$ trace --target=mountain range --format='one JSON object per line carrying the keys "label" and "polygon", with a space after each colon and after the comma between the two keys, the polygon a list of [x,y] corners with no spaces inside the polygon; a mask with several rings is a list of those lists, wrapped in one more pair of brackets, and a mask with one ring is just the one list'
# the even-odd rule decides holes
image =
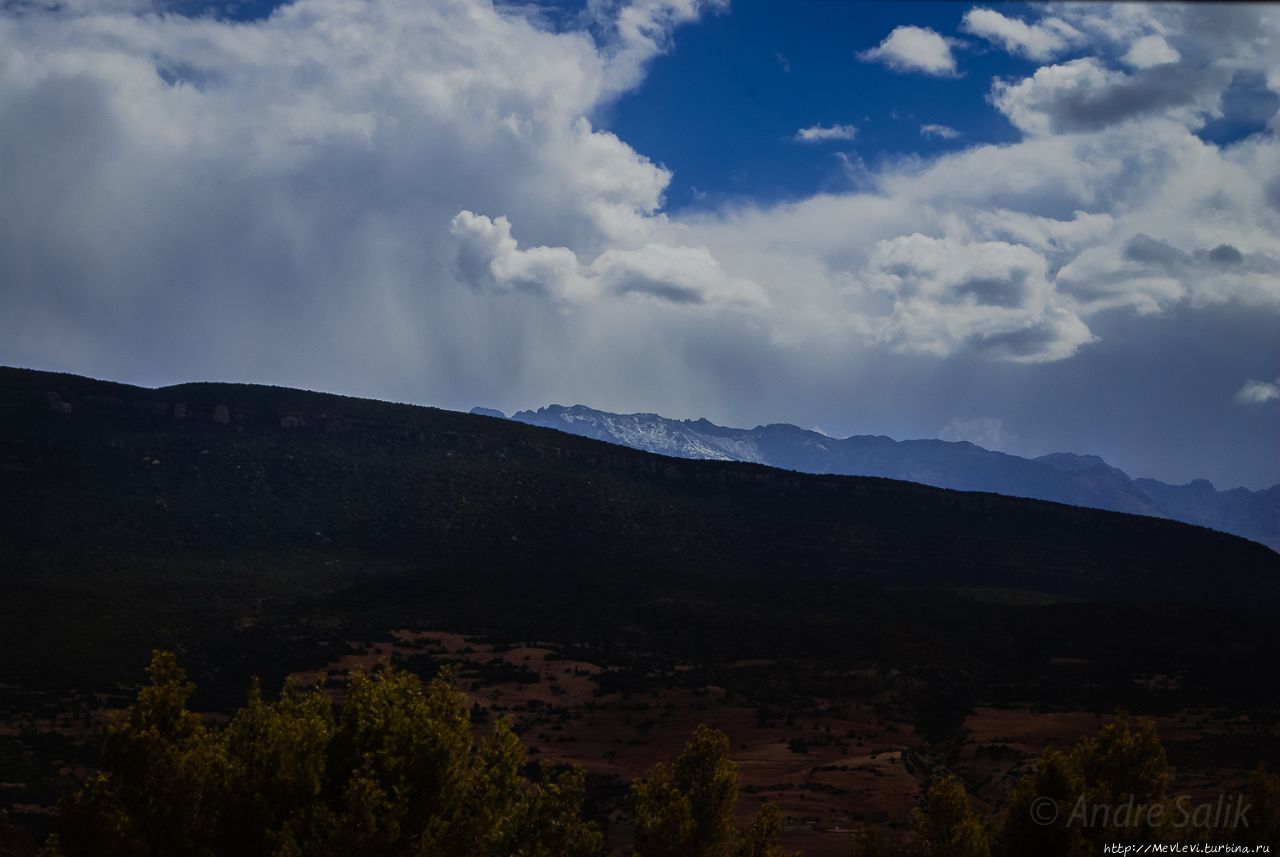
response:
{"label": "mountain range", "polygon": [[[946,455],[907,471],[913,481],[794,472],[818,467],[842,443],[782,426],[739,435],[701,422],[688,426],[706,440],[703,454],[735,448],[791,470],[744,462],[672,458],[526,424],[449,411],[255,385],[195,383],[152,390],[51,373],[0,369],[0,566],[8,553],[11,577],[37,557],[43,567],[64,554],[71,572],[105,561],[130,565],[137,559],[263,563],[278,568],[298,560],[314,570],[316,552],[338,565],[494,570],[543,580],[569,571],[645,578],[838,581],[865,587],[993,587],[1090,600],[1237,604],[1280,603],[1277,553],[1235,536],[1170,521],[993,494],[949,491],[919,483],[945,474]],[[1106,474],[1096,466],[1075,474],[1010,457],[1009,468],[1056,474],[1061,484]],[[658,430],[656,422],[622,420],[638,432]],[[889,457],[897,447],[886,438],[871,441]],[[993,453],[960,445],[978,460]],[[49,580],[48,568],[29,580]]]}
{"label": "mountain range", "polygon": [[[1115,710],[1223,712],[1223,723],[1268,723],[1277,708],[1266,665],[1280,660],[1280,553],[1237,535],[1149,516],[867,476],[808,474],[740,461],[677,458],[510,420],[265,385],[193,383],[154,389],[0,366],[0,821],[5,809],[45,824],[68,770],[90,770],[102,756],[67,737],[77,723],[83,734],[97,733],[99,709],[127,704],[153,649],[177,651],[198,688],[193,710],[226,714],[243,704],[251,676],[280,687],[286,677],[381,654],[402,632],[458,635],[509,650],[512,664],[530,641],[555,645],[527,732],[558,747],[560,731],[577,718],[548,678],[581,661],[598,666],[581,726],[590,758],[608,762],[623,735],[639,737],[681,722],[668,706],[674,698],[703,718],[732,717],[767,731],[768,753],[795,754],[807,783],[814,763],[777,737],[809,734],[772,718],[812,711],[813,741],[830,741],[827,697],[849,695],[886,732],[959,728],[988,706],[993,711],[1076,712],[1092,730],[1094,715]],[[775,427],[753,434],[691,423],[704,456],[752,455],[797,465],[805,446],[782,458],[783,440],[800,430]],[[1266,758],[1272,739],[1250,728],[1231,746],[1197,743],[1218,777],[1224,759],[1247,771]],[[627,739],[624,754],[641,767],[657,760],[655,747]],[[623,795],[610,766],[597,769],[596,795]],[[459,674],[473,691],[502,661]],[[405,665],[433,676],[441,661],[411,655]],[[1008,466],[1071,475],[1045,463],[1011,460]]]}
{"label": "mountain range", "polygon": [[[1032,459],[985,449],[969,442],[925,439],[897,441],[885,436],[862,435],[838,439],[788,424],[772,424],[749,429],[722,427],[705,419],[675,420],[648,413],[616,414],[581,406],[554,405],[515,413],[509,419],[666,455],[685,458],[752,462],[805,473],[876,476],[959,490],[989,492],[1183,521],[1239,535],[1280,550],[1280,484],[1257,492],[1242,488],[1220,491],[1203,478],[1184,485],[1172,485],[1154,479],[1132,478],[1095,455],[1055,453]],[[477,407],[472,413],[505,418],[501,411]]]}

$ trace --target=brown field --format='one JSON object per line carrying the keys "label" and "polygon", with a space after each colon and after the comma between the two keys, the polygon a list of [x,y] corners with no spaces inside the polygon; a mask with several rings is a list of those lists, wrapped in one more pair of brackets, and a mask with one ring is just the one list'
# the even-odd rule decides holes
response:
{"label": "brown field", "polygon": [[[745,818],[767,800],[777,802],[787,819],[783,844],[810,857],[846,857],[862,828],[874,826],[901,830],[921,797],[928,777],[944,769],[958,773],[969,785],[980,807],[998,809],[1010,787],[1047,747],[1064,749],[1097,730],[1108,718],[1094,713],[1059,713],[977,706],[966,721],[967,738],[942,754],[931,748],[909,724],[883,718],[874,698],[821,698],[783,723],[760,724],[755,707],[717,687],[677,688],[639,693],[604,692],[595,678],[607,669],[589,661],[564,658],[555,644],[495,645],[453,632],[399,630],[378,642],[351,642],[362,654],[341,657],[321,671],[296,674],[301,681],[314,682],[325,672],[332,693],[340,694],[342,676],[354,668],[369,669],[386,657],[398,660],[425,656],[459,666],[460,687],[488,715],[512,717],[535,759],[582,766],[596,788],[619,787],[660,761],[674,759],[696,725],[706,723],[725,731],[741,775],[739,814]],[[1249,725],[1209,710],[1155,717],[1165,745],[1217,735],[1243,734]],[[1251,766],[1210,770],[1178,770],[1175,791],[1200,797],[1241,783]],[[487,681],[479,678],[479,667],[496,661],[527,673],[524,681]],[[610,818],[614,842],[625,842],[625,818],[615,809]],[[734,663],[734,667],[769,667],[768,661]]]}
{"label": "brown field", "polygon": [[[495,716],[512,717],[535,759],[580,766],[588,773],[588,789],[609,811],[610,841],[619,855],[628,833],[621,800],[627,782],[643,774],[656,762],[674,759],[697,724],[706,723],[726,732],[741,775],[739,814],[745,819],[766,800],[777,802],[787,820],[783,844],[810,857],[847,857],[861,830],[873,826],[902,832],[931,775],[949,769],[963,778],[981,809],[998,810],[1011,786],[1048,747],[1066,749],[1107,721],[1105,714],[976,706],[965,721],[965,738],[945,748],[931,747],[910,723],[886,713],[886,694],[815,699],[797,710],[763,721],[754,705],[720,687],[669,687],[639,692],[609,692],[600,685],[599,676],[613,668],[560,654],[567,648],[550,642],[506,646],[448,631],[400,629],[377,641],[347,641],[354,652],[292,677],[308,685],[324,680],[327,692],[339,699],[349,672],[371,669],[386,658],[426,674],[443,664],[457,665],[460,687],[484,713],[477,718],[476,731],[482,738]],[[78,743],[92,739],[109,716],[128,701],[125,695],[86,694],[45,706],[53,713],[0,722],[0,736],[26,734],[57,736]],[[1247,720],[1227,712],[1199,709],[1154,717],[1167,749],[1207,739],[1258,736]],[[1239,786],[1254,764],[1215,760],[1213,768],[1188,764],[1176,769],[1175,792],[1204,798]],[[15,821],[49,815],[50,805],[5,801]],[[727,664],[734,668],[786,669],[786,665],[758,659]],[[25,783],[0,782],[0,800],[21,790]],[[59,764],[64,777],[85,773],[78,765]],[[674,673],[692,668],[675,664]]]}

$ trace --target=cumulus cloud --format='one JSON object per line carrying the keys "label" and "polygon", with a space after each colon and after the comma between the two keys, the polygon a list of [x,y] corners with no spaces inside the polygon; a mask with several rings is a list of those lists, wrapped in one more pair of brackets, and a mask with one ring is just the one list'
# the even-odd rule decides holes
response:
{"label": "cumulus cloud", "polygon": [[998,44],[1007,51],[1037,61],[1047,60],[1084,41],[1085,37],[1079,30],[1057,17],[1047,17],[1037,23],[1029,24],[1019,19],[1006,16],[989,8],[978,7],[967,11],[960,26],[964,31]]}
{"label": "cumulus cloud", "polygon": [[837,141],[849,141],[855,138],[857,131],[855,126],[847,124],[835,124],[828,126],[812,126],[800,129],[796,132],[794,139],[799,142],[806,143],[819,143]]}
{"label": "cumulus cloud", "polygon": [[1149,34],[1136,40],[1122,58],[1123,62],[1135,68],[1144,69],[1176,62],[1181,59],[1180,53],[1169,45],[1160,34]]}
{"label": "cumulus cloud", "polygon": [[1248,379],[1236,394],[1235,399],[1238,403],[1251,405],[1264,403],[1275,400],[1280,399],[1280,378],[1277,378],[1274,382]]}
{"label": "cumulus cloud", "polygon": [[1131,74],[1108,68],[1097,58],[1085,57],[1057,65],[1041,67],[1029,78],[1014,82],[997,80],[992,92],[993,103],[1020,130],[1033,134],[1067,133],[1096,130],[1126,120],[1156,116],[1165,116],[1195,127],[1217,111],[1219,95],[1230,82],[1231,75],[1228,69],[1207,70],[1190,66],[1144,70]]}
{"label": "cumulus cloud", "polygon": [[957,72],[957,66],[948,40],[931,29],[905,25],[896,27],[878,46],[861,52],[859,56],[863,61],[880,62],[897,71],[904,72],[915,72],[938,76],[954,76]]}
{"label": "cumulus cloud", "polygon": [[640,81],[647,63],[655,56],[668,50],[671,46],[674,31],[678,26],[692,22],[708,11],[722,11],[728,8],[728,0],[630,0],[626,2],[607,2],[603,0],[590,0],[587,11],[609,38],[604,49],[609,61],[605,68],[604,83],[611,91],[620,92],[632,88]]}
{"label": "cumulus cloud", "polygon": [[562,302],[590,299],[599,293],[598,284],[581,273],[576,254],[568,248],[539,246],[521,250],[511,234],[511,224],[504,215],[494,219],[463,210],[451,220],[451,232],[459,240],[456,261],[458,274],[462,280],[479,289],[491,288],[527,291]]}
{"label": "cumulus cloud", "polygon": [[[0,264],[0,334],[6,362],[152,377],[168,365],[177,377],[251,378],[404,397],[410,384],[415,398],[438,401],[496,384],[517,386],[549,372],[572,321],[530,309],[529,298],[553,307],[610,296],[627,271],[702,306],[729,304],[734,278],[707,273],[719,262],[698,256],[678,272],[655,251],[592,278],[576,258],[598,259],[608,250],[645,252],[664,219],[659,210],[670,173],[585,118],[639,78],[644,63],[670,43],[670,30],[703,10],[696,2],[614,4],[616,24],[601,40],[579,31],[550,32],[531,19],[471,0],[417,3],[299,0],[254,23],[146,13],[88,3],[0,16]],[[487,291],[462,288],[462,272],[524,297],[496,304]],[[452,223],[462,210],[503,213],[510,221]],[[516,246],[509,223],[514,223],[531,248]],[[467,234],[466,253],[459,254],[457,228]]]}
{"label": "cumulus cloud", "polygon": [[478,289],[522,290],[566,304],[589,300],[602,296],[641,295],[676,304],[719,304],[761,308],[769,306],[764,290],[752,281],[727,275],[706,247],[686,247],[652,243],[633,250],[608,249],[588,265],[581,265],[575,252],[567,247],[533,247],[521,250],[511,234],[511,224],[504,215],[494,219],[465,210],[453,217],[450,230],[458,240],[456,266],[461,279]]}
{"label": "cumulus cloud", "polygon": [[868,291],[887,297],[893,305],[880,330],[881,337],[899,351],[947,355],[963,348],[1015,362],[1040,362],[1064,359],[1093,338],[1086,324],[1059,303],[1047,278],[1048,264],[1044,257],[1027,247],[1000,242],[963,243],[952,239],[939,239],[916,233],[876,243],[860,279]]}
{"label": "cumulus cloud", "polygon": [[[110,9],[88,0],[0,16],[0,360],[154,383],[204,378],[259,380],[461,407],[483,400],[509,409],[568,399],[616,410],[648,409],[742,425],[774,420],[901,434],[933,433],[956,414],[999,413],[1023,432],[1059,433],[1100,395],[1118,402],[1125,377],[1107,366],[1162,366],[1145,348],[1174,350],[1209,319],[1231,320],[1213,392],[1189,404],[1209,408],[1240,381],[1242,364],[1270,378],[1280,269],[1280,149],[1270,132],[1215,146],[1195,134],[1236,80],[1280,90],[1273,9],[1162,4],[1075,4],[1047,7],[1041,17],[1058,17],[1088,37],[1091,56],[999,83],[992,100],[1021,132],[1013,142],[948,147],[943,155],[857,166],[857,188],[767,205],[742,201],[690,214],[663,209],[671,171],[593,123],[671,41],[679,25],[720,6],[687,2],[591,2],[589,29],[549,29],[535,17],[481,1],[297,0],[252,23],[152,13],[128,0]],[[891,34],[875,58],[907,70],[955,74],[951,48],[913,53]],[[1016,394],[1050,374],[1074,382],[1051,419]],[[1181,57],[1150,69],[1120,62],[1140,39],[1157,34]],[[1260,412],[1221,407],[1241,417],[1231,431],[1265,430]],[[1160,434],[1146,410],[1125,418],[1141,438]]]}
{"label": "cumulus cloud", "polygon": [[1129,307],[1145,314],[1161,312],[1184,300],[1200,306],[1237,301],[1260,307],[1280,308],[1280,260],[1265,253],[1244,254],[1235,246],[1225,243],[1188,252],[1142,233],[1137,233],[1120,245],[1097,246],[1087,249],[1060,270],[1056,280],[1058,287],[1081,305],[1094,310]]}
{"label": "cumulus cloud", "polygon": [[959,138],[962,134],[958,130],[942,124],[927,123],[920,126],[920,131],[921,135],[927,138],[933,138],[951,140]]}

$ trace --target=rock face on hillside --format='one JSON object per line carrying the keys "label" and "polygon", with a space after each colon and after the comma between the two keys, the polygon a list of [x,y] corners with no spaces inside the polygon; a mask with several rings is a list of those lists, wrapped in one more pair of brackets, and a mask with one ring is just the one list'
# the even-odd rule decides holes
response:
{"label": "rock face on hillside", "polygon": [[1056,452],[1033,460],[981,448],[970,443],[935,440],[896,441],[885,436],[830,437],[783,423],[746,429],[720,427],[704,419],[678,421],[651,414],[614,414],[585,407],[553,405],[536,410],[516,412],[510,419],[661,454],[698,459],[752,462],[809,473],[876,476],[965,491],[984,491],[1123,512],[1169,518],[1241,535],[1280,551],[1280,485],[1263,491],[1236,490],[1219,492],[1202,479],[1179,487],[1148,479],[1133,479],[1097,456]]}

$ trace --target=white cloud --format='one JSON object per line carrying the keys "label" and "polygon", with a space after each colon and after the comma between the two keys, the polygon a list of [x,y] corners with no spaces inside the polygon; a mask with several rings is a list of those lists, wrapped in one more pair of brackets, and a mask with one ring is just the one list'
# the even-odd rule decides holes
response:
{"label": "white cloud", "polygon": [[967,32],[1001,45],[1006,51],[1039,61],[1050,59],[1085,40],[1084,35],[1074,27],[1057,17],[1049,17],[1034,24],[1029,24],[1019,19],[1008,17],[991,9],[978,7],[968,11],[962,21],[961,28]]}
{"label": "white cloud", "polygon": [[1159,313],[1183,301],[1199,306],[1237,302],[1260,308],[1280,309],[1280,259],[1263,252],[1243,253],[1233,245],[1225,243],[1186,251],[1142,233],[1136,233],[1119,245],[1101,245],[1088,248],[1060,270],[1056,279],[1059,289],[1070,296],[1081,306],[1095,311],[1127,306],[1145,314]]}
{"label": "white cloud", "polygon": [[1275,400],[1280,399],[1280,377],[1273,382],[1248,379],[1236,394],[1235,399],[1239,404],[1261,404]]}
{"label": "white cloud", "polygon": [[881,338],[897,350],[946,356],[962,349],[972,349],[988,356],[1019,362],[1039,362],[1063,359],[1094,338],[1085,323],[1059,302],[1047,278],[1047,260],[1027,247],[1000,242],[963,243],[952,239],[937,239],[917,233],[877,242],[859,279],[868,292],[885,296],[893,304],[879,332]]}
{"label": "white cloud", "polygon": [[594,260],[588,269],[589,275],[600,280],[606,291],[620,295],[637,294],[679,304],[715,304],[745,308],[768,308],[769,300],[763,288],[752,280],[728,275],[707,248],[651,243],[634,250],[610,249]]}
{"label": "white cloud", "polygon": [[706,248],[650,243],[633,250],[611,249],[599,255],[590,265],[580,265],[576,252],[566,247],[537,246],[521,250],[511,233],[511,224],[504,215],[494,219],[463,210],[452,219],[451,232],[459,240],[455,260],[460,279],[478,289],[522,290],[566,305],[607,296],[639,295],[674,304],[700,305],[709,304],[763,308],[769,303],[763,289],[756,282],[727,275]]}
{"label": "white cloud", "polygon": [[494,219],[463,210],[451,220],[451,231],[458,239],[456,263],[460,279],[477,288],[493,288],[528,291],[561,302],[571,302],[595,297],[599,293],[598,284],[580,272],[577,255],[569,248],[540,246],[521,250],[512,235],[510,222],[504,215]]}
{"label": "white cloud", "polygon": [[[186,355],[187,373],[213,378],[271,376],[283,383],[345,385],[375,393],[405,365],[423,365],[418,388],[441,397],[500,375],[514,384],[541,372],[569,321],[553,315],[524,343],[527,353],[496,368],[506,350],[492,347],[530,314],[528,296],[542,293],[550,306],[586,300],[602,279],[573,278],[578,253],[595,260],[608,250],[640,250],[651,245],[669,173],[584,118],[639,78],[644,62],[669,43],[669,28],[697,14],[701,3],[625,4],[610,40],[598,43],[583,32],[554,32],[475,0],[420,3],[298,0],[253,23],[107,10],[96,4],[0,16],[0,250],[0,334],[7,360],[64,367],[69,354],[107,375],[167,364],[175,350]],[[463,210],[505,213],[534,249],[516,248],[508,221],[464,224],[473,264],[488,246],[494,285],[527,296],[493,307],[494,298],[455,283],[458,239],[450,222]],[[696,259],[687,291],[712,306],[724,298]],[[50,335],[63,343],[61,354],[47,351]]]}
{"label": "white cloud", "polygon": [[856,137],[857,130],[855,126],[847,124],[835,124],[828,126],[812,126],[800,129],[796,132],[794,139],[799,142],[806,143],[819,143],[835,141],[850,141]]}
{"label": "white cloud", "polygon": [[1143,69],[1176,62],[1182,58],[1179,52],[1168,44],[1163,37],[1157,34],[1150,34],[1137,39],[1131,46],[1122,59],[1125,63],[1134,68]]}
{"label": "white cloud", "polygon": [[1095,130],[1130,119],[1163,116],[1195,128],[1219,110],[1219,96],[1231,81],[1231,72],[1226,68],[1206,70],[1189,66],[1170,69],[1159,68],[1130,74],[1108,68],[1097,58],[1085,57],[1057,65],[1041,67],[1030,77],[1017,82],[997,81],[992,89],[992,102],[1021,130],[1030,134],[1066,133]]}
{"label": "white cloud", "polygon": [[589,0],[588,11],[612,38],[605,51],[609,60],[605,68],[605,84],[612,92],[621,92],[636,86],[642,78],[646,65],[655,56],[665,52],[671,47],[672,35],[677,26],[695,21],[707,11],[722,11],[728,8],[728,0],[630,0],[626,2],[604,2],[600,0]]}
{"label": "white cloud", "polygon": [[858,56],[865,61],[881,62],[898,72],[917,72],[938,76],[952,76],[956,74],[956,62],[947,39],[931,29],[905,25],[896,27],[878,46],[861,52]]}
{"label": "white cloud", "polygon": [[957,130],[945,125],[930,123],[920,125],[920,132],[923,137],[951,140],[959,138],[962,134]]}
{"label": "white cloud", "polygon": [[1007,432],[1001,419],[993,417],[978,417],[970,419],[954,418],[939,432],[938,436],[941,440],[954,442],[961,441],[968,442],[988,450],[1007,451],[1017,439],[1016,435]]}
{"label": "white cloud", "polygon": [[[915,433],[931,432],[967,409],[986,371],[1031,382],[1032,364],[1069,358],[1102,334],[1108,354],[1139,354],[1143,343],[1116,341],[1138,329],[1145,337],[1213,305],[1211,316],[1273,321],[1280,304],[1280,148],[1273,133],[1215,146],[1194,135],[1235,75],[1252,74],[1280,91],[1276,14],[1269,8],[1077,3],[1045,9],[1088,36],[1093,57],[1044,68],[996,87],[992,100],[1021,131],[1020,139],[873,165],[847,159],[855,188],[767,206],[740,202],[687,214],[663,211],[671,171],[591,123],[671,40],[671,28],[704,10],[690,3],[593,4],[598,33],[551,31],[510,10],[479,1],[298,0],[253,23],[104,9],[87,2],[0,17],[0,362],[86,371],[134,380],[251,379],[467,407],[481,399],[508,408],[567,398],[616,409],[648,408],[741,422],[764,416],[835,426],[894,379],[882,412],[916,408]],[[1148,70],[1113,67],[1140,39],[1157,33],[1182,57]],[[878,55],[904,69],[955,73],[948,42],[929,64]],[[1015,397],[982,406],[1031,431]]]}

